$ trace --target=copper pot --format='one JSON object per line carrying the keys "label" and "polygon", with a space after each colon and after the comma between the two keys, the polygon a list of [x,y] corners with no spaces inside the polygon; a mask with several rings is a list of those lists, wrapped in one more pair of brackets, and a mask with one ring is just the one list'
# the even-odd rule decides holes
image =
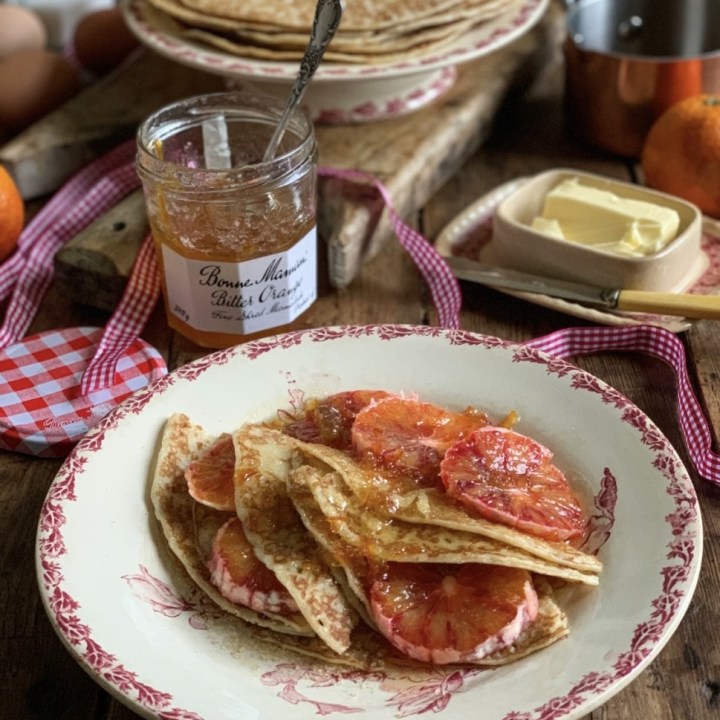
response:
{"label": "copper pot", "polygon": [[640,155],[645,137],[653,121],[674,102],[698,93],[720,93],[720,0],[567,0],[567,37],[564,45],[566,76],[565,97],[568,123],[573,132],[587,142],[618,155],[636,157]]}

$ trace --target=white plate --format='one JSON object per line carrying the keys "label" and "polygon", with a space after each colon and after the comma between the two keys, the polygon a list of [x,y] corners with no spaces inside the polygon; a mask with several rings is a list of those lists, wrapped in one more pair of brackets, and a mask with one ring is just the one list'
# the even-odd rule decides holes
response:
{"label": "white plate", "polygon": [[[583,717],[634,679],[668,641],[689,605],[701,565],[702,527],[692,483],[673,448],[648,418],[617,391],[579,369],[525,347],[468,332],[409,326],[369,326],[319,329],[285,335],[213,354],[173,372],[114,411],[75,448],[51,487],[40,517],[37,547],[38,582],[48,615],[67,648],[100,684],[145,717],[184,720],[244,720],[292,716],[295,720],[348,715],[375,720],[418,716],[431,711],[448,720],[473,717],[481,706],[483,720],[557,720]],[[568,606],[571,636],[528,658],[496,670],[427,670],[413,676],[326,669],[272,649],[248,646],[240,652],[207,622],[209,609],[188,586],[174,583],[147,499],[148,477],[162,425],[172,412],[183,411],[213,434],[268,417],[303,393],[314,396],[365,387],[417,392],[424,399],[459,408],[473,403],[499,417],[514,408],[522,415],[519,428],[555,450],[557,464],[597,496],[602,485],[606,497],[618,492],[613,517],[605,517],[611,534],[599,553],[605,565],[599,587],[577,595]]]}
{"label": "white plate", "polygon": [[[542,17],[549,5],[549,0],[523,0],[516,7],[481,25],[441,50],[400,62],[373,65],[322,63],[315,74],[303,101],[313,119],[322,122],[353,122],[382,119],[406,114],[430,103],[451,87],[455,77],[455,66],[486,55],[503,47],[530,30]],[[298,63],[255,60],[236,56],[180,37],[178,22],[164,15],[160,15],[144,0],[121,0],[121,7],[129,27],[139,40],[160,54],[186,65],[241,81],[250,81],[261,90],[286,92],[298,71]]]}
{"label": "white plate", "polygon": [[[502,184],[473,202],[448,223],[437,236],[435,246],[439,253],[446,256],[461,255],[481,260],[493,264],[495,260],[492,238],[493,216],[498,205],[526,182],[527,178],[521,177]],[[639,324],[655,325],[676,333],[688,330],[693,322],[682,317],[603,310],[571,301],[536,293],[508,290],[497,288],[501,292],[547,308],[603,325],[620,326]],[[720,295],[720,223],[712,218],[703,217],[703,231],[700,256],[680,292]]]}

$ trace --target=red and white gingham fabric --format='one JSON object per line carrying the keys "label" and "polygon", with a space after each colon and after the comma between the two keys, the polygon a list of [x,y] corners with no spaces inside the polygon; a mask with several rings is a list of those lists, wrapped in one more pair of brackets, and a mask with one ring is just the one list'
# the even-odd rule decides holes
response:
{"label": "red and white gingham fabric", "polygon": [[563,329],[525,343],[557,357],[568,358],[596,352],[617,351],[633,351],[647,354],[665,362],[673,368],[676,376],[679,420],[685,443],[694,466],[701,477],[716,484],[720,484],[720,458],[712,449],[712,431],[694,391],[688,374],[685,349],[681,340],[674,334],[662,328],[648,325],[633,325],[620,327],[576,327]]}
{"label": "red and white gingham fabric", "polygon": [[139,251],[130,277],[122,297],[113,314],[107,324],[98,348],[83,374],[81,385],[81,394],[88,394],[111,385],[115,382],[116,366],[127,350],[141,333],[159,297],[161,289],[160,274],[152,238],[149,234],[145,239]]}
{"label": "red and white gingham fabric", "polygon": [[3,381],[3,390],[0,394],[0,448],[45,457],[63,457],[83,435],[111,410],[131,394],[166,373],[165,362],[156,350],[137,337],[118,361],[112,386],[83,395],[79,391],[80,379],[100,340],[103,330],[98,328],[68,328],[36,334],[0,352],[0,375]]}
{"label": "red and white gingham fabric", "polygon": [[[41,454],[43,431],[32,425],[32,415],[48,430],[48,423],[63,436],[53,447],[63,447],[81,437],[74,431],[82,416],[91,416],[102,402],[118,402],[143,370],[151,374],[167,372],[160,356],[148,360],[144,354],[156,352],[137,339],[160,293],[159,272],[149,236],[142,246],[123,297],[103,332],[95,330],[91,340],[75,338],[72,331],[44,334],[13,346],[0,355],[0,375],[12,386],[0,406],[0,443],[5,447]],[[134,143],[130,140],[81,171],[64,186],[23,232],[17,252],[0,267],[0,301],[15,287],[0,333],[0,349],[22,336],[32,320],[52,276],[53,255],[60,246],[139,184],[133,167]],[[597,327],[567,328],[526,343],[558,357],[571,357],[593,352],[619,350],[647,353],[668,363],[676,373],[680,424],[691,459],[701,477],[720,485],[720,457],[712,451],[712,432],[694,392],[688,375],[684,347],[677,336],[659,327],[634,325],[625,327]],[[376,188],[385,203],[398,239],[412,258],[427,283],[442,326],[456,329],[460,324],[461,293],[459,284],[445,260],[422,235],[404,223],[396,211],[386,187],[368,172],[321,167],[318,174],[369,184]],[[51,405],[54,396],[62,409],[68,404],[69,421],[49,420],[43,414]],[[140,351],[139,365],[127,375],[122,362]],[[51,386],[61,377],[73,377],[68,387]],[[61,350],[63,334],[71,338],[67,352]],[[52,367],[47,378],[41,373],[45,366]],[[84,410],[71,404],[82,401]],[[104,401],[97,393],[110,393]],[[28,392],[27,404],[19,397]],[[27,430],[13,438],[18,428]],[[61,357],[59,366],[51,364]]]}
{"label": "red and white gingham fabric", "polygon": [[[128,141],[82,169],[69,179],[45,206],[42,211],[30,221],[19,238],[18,248],[14,254],[0,266],[0,300],[7,298],[16,282],[18,275],[25,265],[28,252],[43,235],[51,231],[53,224],[86,195],[96,183],[102,179],[108,172],[121,164],[126,164],[134,158],[135,142]],[[89,217],[88,223],[93,219]]]}
{"label": "red and white gingham fabric", "polygon": [[12,295],[0,331],[0,349],[16,342],[25,334],[52,279],[54,255],[61,246],[140,184],[132,161],[134,144],[126,143],[80,171],[59,190],[53,198],[23,231],[19,240],[17,252],[0,267],[0,297],[4,298],[12,289]]}
{"label": "red and white gingham fabric", "polygon": [[439,317],[440,326],[451,328],[459,328],[459,315],[462,299],[459,283],[447,263],[428,240],[418,232],[403,222],[395,209],[389,193],[382,183],[369,173],[358,171],[325,167],[318,167],[318,174],[336,178],[362,182],[374,186],[381,196],[387,208],[389,218],[399,241],[413,260],[426,281]]}

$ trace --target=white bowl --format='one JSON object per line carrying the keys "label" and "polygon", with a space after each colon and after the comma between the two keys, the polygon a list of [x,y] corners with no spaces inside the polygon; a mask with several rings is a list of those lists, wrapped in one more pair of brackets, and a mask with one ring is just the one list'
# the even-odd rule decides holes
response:
{"label": "white bowl", "polygon": [[[628,183],[572,169],[555,169],[535,176],[522,185],[499,205],[493,221],[493,252],[495,260],[502,265],[550,277],[579,281],[602,287],[672,292],[687,288],[688,279],[702,272],[703,258],[700,248],[702,233],[702,215],[697,207],[676,197]],[[545,196],[559,183],[568,178],[577,178],[582,184],[609,191],[621,197],[655,203],[674,209],[680,217],[679,231],[676,237],[658,252],[647,256],[631,257],[549,236],[531,228],[532,219],[541,215]]]}

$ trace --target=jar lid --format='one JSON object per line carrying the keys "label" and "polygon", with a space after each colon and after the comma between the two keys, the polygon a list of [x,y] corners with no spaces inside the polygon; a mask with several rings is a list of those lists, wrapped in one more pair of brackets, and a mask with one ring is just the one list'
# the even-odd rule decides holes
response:
{"label": "jar lid", "polygon": [[125,399],[167,373],[165,361],[158,351],[141,339],[136,339],[118,361],[113,385],[81,396],[80,385],[83,373],[94,354],[104,331],[100,328],[81,327],[43,332],[26,338],[0,351],[0,373],[4,387],[0,397],[0,448],[42,457],[65,457],[82,436]]}

